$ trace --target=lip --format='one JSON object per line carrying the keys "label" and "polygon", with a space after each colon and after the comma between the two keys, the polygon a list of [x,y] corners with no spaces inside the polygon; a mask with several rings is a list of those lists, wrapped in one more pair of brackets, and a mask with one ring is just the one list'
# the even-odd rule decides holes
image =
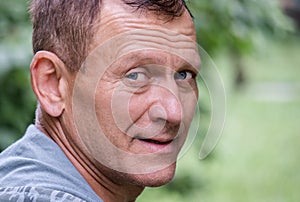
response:
{"label": "lip", "polygon": [[152,138],[148,139],[144,138],[136,138],[142,145],[144,149],[145,150],[150,153],[172,153],[176,151],[176,144],[174,144],[175,139],[163,138]]}

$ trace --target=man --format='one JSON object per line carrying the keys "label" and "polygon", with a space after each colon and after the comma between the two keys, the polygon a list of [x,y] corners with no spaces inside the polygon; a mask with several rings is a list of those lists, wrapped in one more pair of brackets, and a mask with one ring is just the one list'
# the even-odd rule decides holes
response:
{"label": "man", "polygon": [[200,61],[197,50],[195,30],[191,16],[186,7],[184,1],[178,0],[169,1],[163,0],[86,0],[31,0],[31,12],[33,23],[33,43],[34,55],[30,69],[32,86],[38,100],[35,125],[31,125],[22,139],[0,154],[0,201],[135,201],[146,186],[160,186],[169,182],[174,176],[177,156],[185,141],[197,102],[197,93],[196,77]]}

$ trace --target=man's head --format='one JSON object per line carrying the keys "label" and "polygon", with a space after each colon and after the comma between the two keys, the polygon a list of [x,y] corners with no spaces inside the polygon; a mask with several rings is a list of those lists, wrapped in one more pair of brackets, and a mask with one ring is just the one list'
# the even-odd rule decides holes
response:
{"label": "man's head", "polygon": [[[197,93],[196,76],[198,72],[199,58],[195,41],[196,37],[192,19],[185,6],[184,1],[158,0],[160,1],[140,0],[67,1],[51,0],[47,1],[33,0],[31,8],[34,25],[33,43],[36,54],[31,66],[33,88],[38,98],[43,116],[43,128],[52,138],[61,143],[62,147],[84,165],[88,166],[89,172],[102,173],[115,183],[137,185],[142,187],[149,186],[159,186],[171,180],[174,174],[177,156],[185,140],[195,110],[197,99]],[[59,134],[54,137],[51,133]],[[59,128],[50,132],[54,128]]]}

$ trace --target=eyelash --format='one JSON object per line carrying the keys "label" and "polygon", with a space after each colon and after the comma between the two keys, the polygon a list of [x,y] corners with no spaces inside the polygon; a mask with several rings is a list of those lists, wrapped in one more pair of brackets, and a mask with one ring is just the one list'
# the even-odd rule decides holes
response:
{"label": "eyelash", "polygon": [[[153,82],[152,76],[150,73],[143,68],[134,68],[130,70],[123,76],[123,83],[129,87],[137,88],[141,88],[147,86],[152,80]],[[173,74],[173,79],[177,82],[179,86],[185,86],[188,82],[189,84],[187,85],[193,84],[195,79],[197,75],[196,73],[188,69],[184,69],[179,71],[178,71]]]}
{"label": "eyelash", "polygon": [[[126,78],[129,79],[133,80],[137,80],[139,75],[142,75],[146,77],[148,76],[143,72],[132,72],[130,73],[125,75]],[[129,78],[132,76],[134,75],[137,77],[133,79],[134,78]]]}
{"label": "eyelash", "polygon": [[[177,79],[177,76],[182,76],[181,73],[191,74],[189,75],[191,75],[189,79],[192,79],[196,77],[196,74],[193,72],[189,70],[184,70],[177,72],[174,74],[174,79],[176,80],[181,78],[178,77]],[[185,79],[189,76],[185,75],[187,76],[181,80],[187,80]]]}

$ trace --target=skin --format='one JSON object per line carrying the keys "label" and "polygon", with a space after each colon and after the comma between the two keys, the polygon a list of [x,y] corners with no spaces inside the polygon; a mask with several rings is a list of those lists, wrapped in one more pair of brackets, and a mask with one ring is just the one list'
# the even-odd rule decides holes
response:
{"label": "skin", "polygon": [[[196,105],[198,93],[195,78],[200,61],[195,50],[186,45],[178,45],[196,41],[196,35],[192,20],[187,11],[180,17],[167,21],[150,12],[134,12],[131,8],[117,0],[103,1],[99,27],[98,31],[90,47],[91,51],[83,74],[69,72],[64,64],[55,54],[45,51],[40,51],[34,56],[31,66],[31,77],[33,89],[39,101],[40,106],[37,115],[37,127],[54,140],[62,149],[70,160],[98,195],[105,201],[134,201],[146,186],[160,186],[167,183],[173,178],[176,166],[176,158],[186,138],[188,130]],[[113,37],[135,29],[142,30],[150,30],[157,29],[156,35],[147,31],[142,33],[146,46],[153,49],[143,50],[144,46],[121,37],[117,45],[104,48],[107,41]],[[194,53],[190,59],[180,57],[189,50]],[[177,39],[175,35],[162,33],[167,30],[173,33],[177,33],[186,37]],[[108,65],[104,65],[104,61],[107,56],[114,59]],[[102,60],[100,55],[94,50],[98,50],[105,55]],[[171,49],[184,51],[171,53]],[[96,124],[93,118],[90,114],[95,114]],[[96,107],[86,107],[91,103]],[[151,36],[156,38],[151,41]],[[97,58],[96,63],[92,58]]]}

